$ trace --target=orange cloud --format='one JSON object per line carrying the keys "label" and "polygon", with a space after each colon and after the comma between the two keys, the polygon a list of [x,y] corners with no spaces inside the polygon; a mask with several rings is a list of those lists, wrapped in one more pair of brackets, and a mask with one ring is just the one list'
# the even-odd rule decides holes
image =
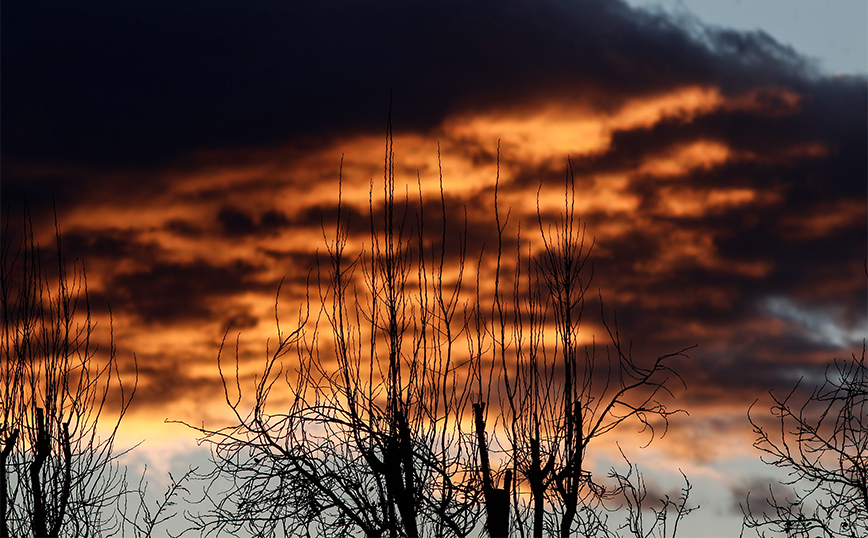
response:
{"label": "orange cloud", "polygon": [[652,157],[642,163],[636,172],[640,174],[645,174],[662,177],[682,176],[696,169],[708,170],[729,160],[731,155],[729,148],[723,144],[715,141],[700,140],[670,149],[666,154]]}
{"label": "orange cloud", "polygon": [[746,206],[768,205],[779,200],[780,196],[774,193],[763,193],[751,188],[715,189],[703,189],[696,187],[686,187],[664,186],[657,190],[658,203],[655,211],[660,216],[697,218],[705,216],[714,215]]}
{"label": "orange cloud", "polygon": [[781,223],[782,232],[789,238],[804,240],[810,240],[830,236],[841,230],[853,227],[864,226],[868,216],[868,209],[863,200],[846,199],[822,203],[799,214],[786,217]]}
{"label": "orange cloud", "polygon": [[553,159],[561,160],[565,155],[582,156],[602,153],[610,147],[614,131],[643,128],[647,129],[665,119],[675,119],[687,123],[699,115],[708,113],[720,107],[724,101],[717,89],[690,86],[652,96],[632,99],[612,111],[600,111],[585,105],[554,102],[528,104],[519,109],[490,111],[445,119],[441,129],[445,136],[461,140],[487,141],[491,144],[501,139],[503,151],[510,161],[541,163]]}

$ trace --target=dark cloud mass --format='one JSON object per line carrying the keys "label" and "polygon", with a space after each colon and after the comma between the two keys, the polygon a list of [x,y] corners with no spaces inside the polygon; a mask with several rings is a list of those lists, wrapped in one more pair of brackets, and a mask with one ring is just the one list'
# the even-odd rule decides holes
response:
{"label": "dark cloud mass", "polygon": [[224,206],[217,215],[217,219],[222,228],[224,235],[229,236],[238,236],[258,234],[271,234],[289,226],[290,220],[286,214],[279,210],[273,209],[265,211],[260,215],[258,219],[244,211]]}
{"label": "dark cloud mass", "polygon": [[158,243],[142,243],[135,230],[105,229],[97,233],[87,230],[69,230],[63,233],[61,247],[65,256],[70,259],[86,258],[95,260],[101,258],[111,259],[130,258],[138,260],[153,259],[162,251]]}
{"label": "dark cloud mass", "polygon": [[[225,266],[215,266],[204,261],[197,261],[185,264],[162,262],[153,263],[144,270],[117,275],[109,286],[109,294],[116,299],[120,307],[129,311],[148,324],[166,325],[218,318],[226,316],[222,310],[232,295],[251,290],[270,291],[276,290],[276,283],[261,284],[254,278],[260,273],[260,269],[246,262],[240,260]],[[252,326],[248,320],[245,325]],[[222,303],[214,299],[223,299]]]}
{"label": "dark cloud mass", "polygon": [[513,0],[506,2],[252,2],[243,6],[222,2],[47,3],[15,1],[4,4],[2,43],[3,79],[4,157],[15,160],[153,165],[194,149],[266,145],[300,136],[327,136],[339,131],[380,129],[391,90],[399,127],[421,129],[435,127],[447,113],[466,108],[520,102],[540,93],[592,100],[598,107],[617,106],[620,97],[647,93],[685,83],[714,83],[731,92],[758,85],[802,84],[799,57],[764,35],[681,28],[663,15],[633,11],[617,0],[525,2]]}

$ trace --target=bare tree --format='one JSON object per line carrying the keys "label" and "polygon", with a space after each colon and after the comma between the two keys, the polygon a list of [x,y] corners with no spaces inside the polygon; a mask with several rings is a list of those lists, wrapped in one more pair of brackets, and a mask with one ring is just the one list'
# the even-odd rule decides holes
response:
{"label": "bare tree", "polygon": [[627,472],[612,469],[609,476],[616,481],[617,486],[612,495],[622,502],[614,507],[615,511],[626,511],[626,520],[617,530],[626,531],[632,538],[673,538],[677,535],[678,527],[682,519],[700,507],[687,505],[692,488],[691,483],[683,472],[681,474],[685,484],[675,498],[666,494],[657,499],[657,505],[649,505],[648,492],[644,478],[637,466],[621,453],[627,467]]}
{"label": "bare tree", "polygon": [[[245,411],[237,367],[234,384],[223,374],[226,400],[237,422],[227,429],[196,428],[212,446],[215,470],[207,477],[214,482],[205,499],[213,506],[207,514],[192,517],[195,527],[206,533],[244,529],[255,534],[399,536],[467,536],[474,533],[480,516],[478,478],[468,462],[474,446],[462,425],[469,394],[466,364],[457,364],[452,348],[463,329],[463,319],[456,316],[461,291],[465,245],[462,235],[457,239],[458,269],[450,283],[444,278],[447,232],[441,177],[442,232],[440,244],[432,250],[426,247],[424,205],[421,195],[415,213],[408,195],[397,201],[390,127],[387,138],[381,213],[374,200],[372,183],[370,201],[370,245],[353,258],[345,253],[351,229],[340,203],[333,236],[327,238],[328,270],[319,276],[317,290],[322,309],[313,317],[304,304],[292,332],[282,333],[275,303],[278,332],[277,347],[268,354],[262,376],[256,381],[251,411]],[[279,383],[287,399],[278,413],[267,401],[281,398],[273,390]]]}
{"label": "bare tree", "polygon": [[[609,325],[601,309],[601,318],[610,344],[601,352],[597,345],[580,344],[580,330],[593,271],[588,262],[593,245],[585,245],[585,226],[575,214],[575,182],[568,162],[563,209],[557,221],[547,223],[538,208],[538,219],[542,248],[538,254],[528,254],[524,288],[516,271],[512,320],[504,310],[505,299],[496,290],[492,328],[494,354],[499,354],[503,391],[499,407],[508,426],[506,449],[518,486],[526,486],[531,498],[529,506],[521,501],[517,488],[514,492],[516,531],[522,536],[559,535],[564,538],[575,535],[592,536],[609,533],[603,503],[607,489],[595,481],[585,463],[589,443],[630,420],[650,432],[649,444],[658,425],[665,431],[669,417],[680,410],[671,410],[660,400],[661,396],[672,397],[671,386],[684,382],[668,365],[668,360],[686,351],[661,356],[645,367],[633,359],[630,349],[623,346],[616,325]],[[495,206],[495,214],[501,239],[504,228]],[[545,328],[553,322],[554,332]],[[500,270],[500,248],[498,255],[498,275]]]}
{"label": "bare tree", "polygon": [[[120,535],[124,537],[130,535],[136,538],[149,538],[157,534],[157,529],[165,525],[179,515],[178,501],[191,494],[188,486],[191,482],[190,478],[196,473],[197,468],[191,468],[178,478],[168,473],[169,483],[161,496],[154,498],[149,498],[148,492],[149,484],[146,480],[148,470],[146,465],[135,488],[129,488],[125,480],[124,485],[124,494],[120,499],[118,512],[123,520]],[[174,533],[164,529],[164,535],[174,538],[183,534],[183,530]]]}
{"label": "bare tree", "polygon": [[826,368],[823,382],[806,397],[799,396],[799,382],[783,399],[770,392],[773,402],[771,413],[779,427],[772,429],[747,413],[757,437],[754,446],[764,453],[763,462],[786,471],[790,478],[781,483],[789,488],[784,497],[770,488],[763,507],[752,506],[749,496],[743,507],[745,527],[756,531],[761,537],[770,534],[796,538],[820,536],[824,538],[854,538],[868,536],[868,364],[865,359],[865,344],[863,340],[862,354],[843,361],[837,360]]}
{"label": "bare tree", "polygon": [[[324,232],[328,266],[318,266],[314,297],[301,304],[292,331],[282,331],[276,303],[277,340],[252,388],[242,388],[237,344],[234,376],[224,371],[221,348],[218,363],[233,424],[221,429],[193,426],[212,449],[213,471],[200,476],[211,482],[202,500],[210,509],[188,517],[202,534],[245,531],[258,535],[349,535],[403,537],[477,536],[482,529],[490,536],[527,535],[526,523],[533,517],[533,535],[612,535],[606,523],[605,489],[593,482],[584,462],[588,443],[629,420],[650,429],[665,425],[673,412],[658,400],[680,379],[666,364],[670,354],[642,367],[623,348],[616,329],[605,324],[611,344],[601,367],[596,364],[596,346],[580,346],[579,331],[589,279],[583,273],[590,252],[574,210],[574,186],[570,174],[563,220],[546,229],[540,216],[541,253],[528,256],[527,286],[516,270],[511,302],[501,287],[503,245],[508,216],[502,220],[495,189],[495,219],[498,241],[493,298],[487,300],[481,278],[483,258],[480,253],[474,299],[463,292],[466,246],[464,233],[448,248],[455,253],[451,268],[447,263],[448,225],[441,176],[439,241],[429,238],[423,198],[397,197],[390,127],[387,133],[381,205],[369,194],[369,244],[360,251],[348,248],[351,228],[339,199],[334,232]],[[629,479],[623,476],[610,493],[624,492]],[[531,490],[531,508],[524,504],[521,489]],[[468,346],[460,354],[456,343]]]}
{"label": "bare tree", "polygon": [[43,254],[34,238],[29,216],[25,216],[21,236],[11,233],[8,217],[4,224],[0,276],[0,300],[3,318],[0,346],[0,401],[3,410],[0,425],[0,537],[49,536],[72,536],[79,537],[109,535],[120,527],[116,503],[123,494],[123,471],[118,465],[114,437],[136,391],[121,382],[113,341],[101,354],[93,338],[96,327],[88,300],[86,277],[83,264],[67,265],[62,255],[60,232],[56,231],[55,267],[43,266]]}

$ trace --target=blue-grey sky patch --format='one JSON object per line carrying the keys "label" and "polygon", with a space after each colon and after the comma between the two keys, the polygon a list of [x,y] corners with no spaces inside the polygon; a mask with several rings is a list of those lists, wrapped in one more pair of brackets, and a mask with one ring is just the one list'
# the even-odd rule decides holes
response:
{"label": "blue-grey sky patch", "polygon": [[677,16],[688,17],[693,16],[708,25],[739,30],[765,32],[781,43],[792,46],[796,51],[816,61],[818,69],[827,74],[868,75],[868,3],[863,0],[835,0],[831,2],[822,2],[814,0],[627,0],[630,5],[648,8],[659,8]]}

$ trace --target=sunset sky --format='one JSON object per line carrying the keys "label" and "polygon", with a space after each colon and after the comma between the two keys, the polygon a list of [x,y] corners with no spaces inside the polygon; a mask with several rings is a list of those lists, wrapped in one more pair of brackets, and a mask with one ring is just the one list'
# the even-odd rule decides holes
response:
{"label": "sunset sky", "polygon": [[[27,199],[40,242],[51,243],[55,204],[66,257],[84,259],[95,317],[106,321],[111,303],[118,355],[129,375],[136,354],[140,388],[122,436],[129,445],[145,438],[138,457],[177,469],[196,458],[193,432],[163,419],[218,423],[225,418],[215,358],[223,332],[241,333],[241,354],[253,372],[274,332],[273,313],[277,283],[286,278],[280,301],[290,313],[304,294],[304,283],[323,245],[322,221],[335,213],[342,157],[343,201],[364,236],[370,184],[382,179],[387,118],[391,112],[398,180],[438,202],[438,147],[451,220],[467,217],[470,251],[497,244],[492,202],[500,143],[500,202],[525,234],[536,226],[538,189],[541,213],[558,212],[568,157],[577,183],[576,208],[593,240],[594,285],[642,360],[696,345],[676,366],[688,385],[671,404],[689,411],[673,420],[668,436],[643,450],[630,442],[630,455],[664,487],[678,483],[678,467],[695,483],[694,537],[711,520],[722,536],[737,536],[744,493],[770,480],[771,472],[759,464],[745,412],[770,390],[788,391],[800,377],[816,381],[830,359],[860,351],[868,323],[865,260],[868,255],[868,7],[862,2],[840,2],[861,25],[836,34],[833,19],[817,20],[813,42],[827,45],[806,52],[786,35],[761,32],[764,22],[719,18],[688,2],[662,10],[640,8],[649,2],[612,0],[439,2],[170,2],[4,3],[2,26],[2,212],[16,216]],[[585,330],[602,338],[600,322],[589,320]],[[599,466],[618,463],[600,454]],[[483,255],[482,272],[494,262]]]}

